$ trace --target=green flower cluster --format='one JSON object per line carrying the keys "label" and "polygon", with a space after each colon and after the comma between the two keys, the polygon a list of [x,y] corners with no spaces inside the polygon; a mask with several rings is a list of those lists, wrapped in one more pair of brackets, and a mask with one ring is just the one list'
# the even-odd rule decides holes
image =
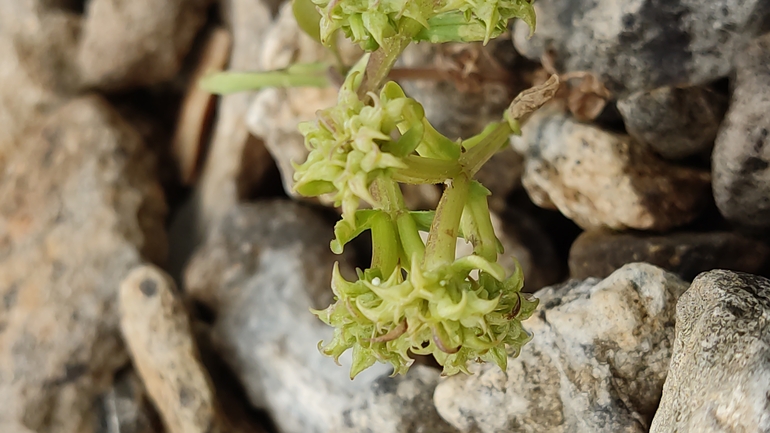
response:
{"label": "green flower cluster", "polygon": [[[440,134],[425,118],[423,107],[387,78],[399,55],[412,41],[487,41],[505,31],[509,18],[521,18],[534,30],[535,18],[531,0],[294,0],[293,10],[302,29],[334,50],[334,33],[339,30],[373,54],[364,56],[346,75],[336,106],[318,112],[317,120],[299,125],[309,152],[306,162],[294,165],[295,191],[304,196],[330,195],[335,205],[342,208],[342,219],[337,223],[331,249],[339,255],[347,243],[367,230],[372,238],[371,265],[353,281],[344,280],[335,264],[332,281],[335,303],[326,309],[314,312],[323,322],[335,328],[332,340],[318,349],[337,360],[345,351],[352,349],[351,378],[378,361],[393,364],[395,374],[405,374],[415,355],[432,355],[443,367],[445,376],[468,371],[469,362],[493,361],[505,371],[508,357],[517,355],[531,337],[520,323],[532,315],[538,301],[521,291],[524,281],[520,267],[509,277],[496,261],[503,248],[494,232],[487,200],[489,191],[472,178],[495,153],[507,145],[510,134],[520,133],[519,122],[556,94],[559,84],[555,76],[544,85],[523,92],[514,100],[501,121],[490,124],[477,136],[455,141]],[[331,84],[325,64],[294,65],[286,70],[209,77],[208,88],[226,92],[271,86],[322,86]],[[399,184],[444,184],[444,191],[435,211],[413,211],[407,208]],[[473,245],[473,254],[456,260],[456,243],[459,236]],[[372,209],[358,209],[363,200]],[[428,231],[427,241],[419,233]]]}
{"label": "green flower cluster", "polygon": [[[474,254],[429,271],[423,270],[415,259],[405,279],[399,266],[386,280],[374,272],[359,272],[359,281],[348,282],[341,275],[336,265],[333,273],[332,288],[336,296],[336,302],[325,310],[314,312],[326,323],[335,328],[334,338],[326,345],[318,344],[323,353],[336,359],[347,350],[353,348],[352,378],[376,361],[389,363],[394,366],[394,374],[404,374],[413,361],[409,354],[432,354],[444,368],[443,375],[451,375],[461,372],[468,373],[467,364],[472,361],[492,361],[505,371],[509,354],[507,347],[515,357],[531,337],[522,327],[521,322],[532,315],[538,302],[520,291],[523,285],[523,277],[520,270],[506,280],[502,267]],[[478,277],[473,277],[471,271],[478,271]]]}
{"label": "green flower cluster", "polygon": [[298,129],[305,137],[305,144],[310,152],[304,164],[294,166],[295,191],[307,197],[330,193],[336,206],[341,206],[345,220],[352,222],[361,199],[375,207],[378,203],[369,190],[371,183],[379,176],[390,177],[394,169],[407,167],[400,158],[387,150],[397,150],[400,143],[392,139],[391,135],[398,132],[398,127],[406,123],[421,125],[424,117],[422,106],[411,98],[407,98],[395,83],[385,87],[379,96],[372,95],[373,105],[366,105],[355,95],[362,76],[361,67],[367,63],[365,57],[348,76],[340,91],[337,105],[319,112],[317,120],[300,124]]}
{"label": "green flower cluster", "polygon": [[535,15],[531,0],[448,0],[426,1],[404,0],[312,0],[321,10],[322,17],[320,27],[321,40],[325,43],[330,43],[335,30],[341,29],[348,38],[361,45],[364,50],[371,51],[384,44],[384,40],[400,33],[408,20],[419,23],[424,30],[418,35],[417,39],[439,42],[455,41],[459,42],[488,41],[505,31],[509,19],[518,18],[524,20],[533,30],[535,25]]}

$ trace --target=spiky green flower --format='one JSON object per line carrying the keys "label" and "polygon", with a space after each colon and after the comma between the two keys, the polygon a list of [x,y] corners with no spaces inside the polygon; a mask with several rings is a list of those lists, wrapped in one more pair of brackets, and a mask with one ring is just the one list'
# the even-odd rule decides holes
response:
{"label": "spiky green flower", "polygon": [[519,18],[523,20],[534,30],[535,22],[535,15],[531,0],[448,0],[426,1],[404,0],[312,0],[322,11],[320,30],[321,39],[325,44],[330,42],[335,31],[341,29],[348,38],[361,45],[364,50],[371,51],[382,45],[385,39],[398,34],[404,27],[406,19],[420,23],[424,29],[415,39],[437,42],[455,41],[459,42],[488,41],[504,32],[510,19]]}
{"label": "spiky green flower", "polygon": [[[352,70],[340,91],[337,105],[319,112],[317,121],[301,123],[298,130],[305,136],[305,144],[310,152],[306,161],[300,165],[295,165],[295,191],[306,196],[314,196],[331,193],[336,206],[342,206],[344,219],[352,222],[361,199],[373,205],[377,205],[368,188],[377,176],[390,176],[394,169],[407,167],[400,158],[387,150],[398,147],[399,141],[392,136],[398,135],[399,127],[407,131],[412,123],[421,131],[424,113],[421,105],[406,96],[397,84],[391,83],[383,89],[379,96],[371,95],[374,104],[366,105],[355,94],[361,78],[360,66],[366,63],[364,58],[359,64],[359,69]],[[413,141],[419,142],[421,136],[403,135]]]}
{"label": "spiky green flower", "polygon": [[[447,0],[441,2],[441,7],[437,9],[438,17],[455,13],[461,13],[469,25],[479,25],[483,30],[483,35],[464,36],[466,39],[470,37],[477,41],[482,40],[486,43],[506,31],[508,20],[516,18],[522,19],[530,28],[532,33],[535,28],[535,12],[531,0]],[[471,40],[462,39],[467,43]],[[438,24],[439,19],[435,23],[430,24]]]}
{"label": "spiky green flower", "polygon": [[[467,366],[470,361],[493,361],[505,371],[509,351],[515,356],[531,337],[523,328],[521,322],[532,314],[538,302],[520,291],[524,281],[520,271],[506,279],[502,267],[473,254],[428,272],[415,260],[405,280],[399,267],[386,280],[372,273],[366,274],[359,272],[359,281],[346,282],[335,265],[332,284],[336,302],[325,310],[314,312],[321,320],[335,328],[334,338],[320,350],[336,359],[349,348],[353,350],[352,378],[376,361],[393,364],[395,374],[404,374],[413,361],[409,354],[432,354],[444,368],[444,376],[468,371]],[[472,271],[478,271],[478,277],[472,277]]]}

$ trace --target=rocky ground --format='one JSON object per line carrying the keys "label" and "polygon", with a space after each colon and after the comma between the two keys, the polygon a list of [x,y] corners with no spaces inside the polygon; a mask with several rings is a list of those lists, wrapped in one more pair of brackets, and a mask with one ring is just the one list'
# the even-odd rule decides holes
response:
{"label": "rocky ground", "polygon": [[[0,0],[0,433],[309,433],[334,432],[421,433],[770,432],[770,63],[770,4],[765,0],[538,0],[538,30],[531,39],[522,23],[513,24],[510,34],[484,47],[477,45],[412,46],[399,66],[424,72],[402,83],[439,130],[452,137],[469,137],[495,118],[517,92],[558,72],[565,82],[555,100],[530,118],[522,133],[478,175],[491,191],[494,222],[507,252],[521,261],[527,280],[525,289],[541,298],[537,313],[524,324],[535,336],[504,373],[492,365],[473,365],[473,375],[441,378],[428,359],[413,367],[407,376],[390,378],[388,368],[378,364],[350,382],[347,369],[318,354],[316,344],[332,332],[307,311],[328,305],[331,264],[336,260],[347,273],[368,260],[363,253],[334,256],[328,249],[335,213],[323,204],[291,196],[291,161],[301,161],[306,151],[295,124],[334,103],[336,89],[273,89],[214,98],[195,87],[202,74],[218,69],[267,70],[327,58],[328,53],[298,31],[289,7],[278,0]],[[404,190],[411,208],[434,207],[441,190],[422,186]]]}

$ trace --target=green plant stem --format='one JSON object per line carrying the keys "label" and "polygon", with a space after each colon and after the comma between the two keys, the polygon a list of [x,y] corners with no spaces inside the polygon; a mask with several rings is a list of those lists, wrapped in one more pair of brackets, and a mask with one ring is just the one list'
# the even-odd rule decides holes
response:
{"label": "green plant stem", "polygon": [[456,245],[456,240],[459,233],[459,224],[469,191],[469,177],[463,173],[451,179],[446,188],[437,207],[434,219],[430,229],[423,263],[428,270],[434,269],[444,264],[452,263],[455,259]]}
{"label": "green plant stem", "polygon": [[487,132],[485,137],[463,154],[461,156],[459,162],[466,174],[471,177],[496,153],[498,152],[507,141],[510,135],[514,132],[508,122],[499,122]]}
{"label": "green plant stem", "polygon": [[380,213],[373,219],[371,228],[373,249],[372,254],[371,268],[380,270],[383,278],[388,278],[395,269],[398,263],[398,239],[394,224],[389,214]]}
{"label": "green plant stem", "polygon": [[393,179],[402,183],[417,184],[439,184],[457,175],[461,172],[461,167],[457,162],[431,158],[422,157],[411,155],[401,159],[407,167],[396,170],[393,175]]}
{"label": "green plant stem", "polygon": [[400,30],[398,34],[390,38],[386,39],[382,46],[372,53],[367,64],[362,82],[357,92],[360,100],[365,101],[369,92],[377,92],[387,79],[390,72],[400,55],[412,41],[414,36],[418,34],[424,27],[418,22],[410,19],[405,19],[405,25]]}
{"label": "green plant stem", "polygon": [[467,203],[462,215],[461,224],[466,240],[470,241],[474,247],[474,253],[482,257],[491,262],[497,262],[497,256],[498,240],[495,234],[490,215],[487,197],[489,191],[476,181],[471,181]]}
{"label": "green plant stem", "polygon": [[411,269],[413,261],[418,263],[423,260],[425,251],[425,246],[419,234],[416,223],[407,209],[400,210],[396,218],[396,223],[403,250],[403,261],[406,268]]}
{"label": "green plant stem", "polygon": [[[392,234],[393,239],[399,239],[401,243],[403,264],[408,269],[411,265],[412,259],[420,260],[424,257],[425,246],[419,235],[418,228],[407,207],[400,189],[396,182],[383,178],[379,178],[374,181],[372,189],[373,194],[384,211],[389,214],[391,221],[395,222],[397,233]],[[376,247],[376,241],[374,231],[372,232],[374,249]],[[397,260],[398,254],[393,251],[392,260]],[[383,276],[387,278],[389,274]]]}

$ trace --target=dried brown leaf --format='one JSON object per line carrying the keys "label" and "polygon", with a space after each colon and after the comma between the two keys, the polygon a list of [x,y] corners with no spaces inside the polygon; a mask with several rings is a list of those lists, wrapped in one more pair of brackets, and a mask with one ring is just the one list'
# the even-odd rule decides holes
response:
{"label": "dried brown leaf", "polygon": [[535,111],[547,102],[554,97],[560,86],[560,80],[558,76],[554,74],[544,83],[523,91],[515,98],[509,107],[509,115],[511,119],[522,119]]}

